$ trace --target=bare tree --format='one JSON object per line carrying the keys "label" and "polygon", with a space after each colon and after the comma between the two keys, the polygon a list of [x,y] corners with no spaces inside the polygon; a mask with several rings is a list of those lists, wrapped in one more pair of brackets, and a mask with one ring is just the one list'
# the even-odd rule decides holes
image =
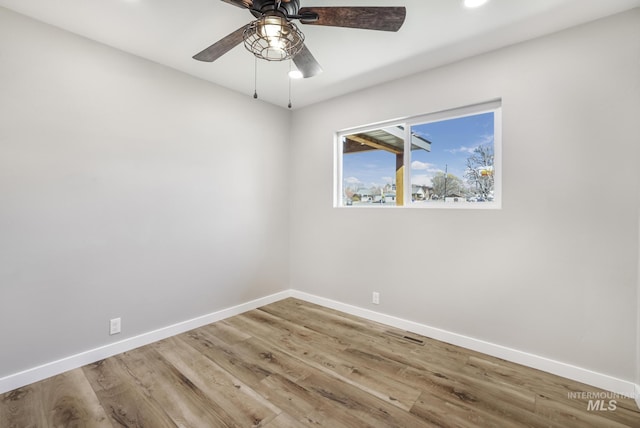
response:
{"label": "bare tree", "polygon": [[454,194],[464,196],[466,192],[465,190],[463,181],[458,177],[450,173],[445,174],[444,172],[437,172],[432,179],[433,191],[434,196],[436,196],[440,199],[444,199],[446,197]]}
{"label": "bare tree", "polygon": [[494,190],[494,155],[493,144],[477,146],[471,155],[467,159],[467,168],[465,172],[465,178],[469,186],[476,195],[486,199]]}

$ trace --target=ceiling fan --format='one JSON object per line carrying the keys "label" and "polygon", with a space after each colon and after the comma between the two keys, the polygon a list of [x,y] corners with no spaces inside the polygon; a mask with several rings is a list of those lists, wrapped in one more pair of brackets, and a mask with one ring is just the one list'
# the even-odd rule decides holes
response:
{"label": "ceiling fan", "polygon": [[304,25],[318,25],[398,32],[404,22],[406,14],[405,7],[300,7],[300,0],[221,0],[227,3],[249,10],[257,19],[233,32],[192,57],[199,61],[213,62],[243,41],[246,48],[258,58],[273,61],[292,59],[304,78],[315,76],[323,70],[304,43],[304,35],[291,20],[297,20]]}

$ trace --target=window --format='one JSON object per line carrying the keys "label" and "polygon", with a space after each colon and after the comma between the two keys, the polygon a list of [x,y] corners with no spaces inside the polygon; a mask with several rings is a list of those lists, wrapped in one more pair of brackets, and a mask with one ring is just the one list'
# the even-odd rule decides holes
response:
{"label": "window", "polygon": [[336,189],[335,206],[360,207],[388,207],[395,206],[447,208],[500,208],[501,202],[501,105],[500,100],[477,105],[424,115],[381,124],[338,132],[336,140]]}

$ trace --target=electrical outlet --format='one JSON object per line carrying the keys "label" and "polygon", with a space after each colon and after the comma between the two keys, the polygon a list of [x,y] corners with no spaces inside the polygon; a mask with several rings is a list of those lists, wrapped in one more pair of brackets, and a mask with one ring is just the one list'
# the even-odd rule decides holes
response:
{"label": "electrical outlet", "polygon": [[378,292],[373,292],[372,299],[372,303],[375,304],[379,304],[380,302],[380,293]]}
{"label": "electrical outlet", "polygon": [[115,318],[110,320],[110,335],[112,335],[117,334],[121,332],[121,318]]}

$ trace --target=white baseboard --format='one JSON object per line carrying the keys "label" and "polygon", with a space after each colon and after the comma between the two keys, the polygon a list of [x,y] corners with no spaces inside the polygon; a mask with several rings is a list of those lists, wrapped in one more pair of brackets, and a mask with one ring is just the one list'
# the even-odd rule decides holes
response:
{"label": "white baseboard", "polygon": [[590,385],[628,397],[634,397],[640,409],[640,385],[575,366],[436,328],[314,295],[294,290],[287,290],[159,329],[103,346],[1,378],[0,379],[0,394],[50,377],[117,354],[209,324],[290,297],[306,301],[432,338],[530,367]]}
{"label": "white baseboard", "polygon": [[291,297],[310,302],[384,324],[415,333],[431,338],[500,358],[593,386],[628,397],[635,398],[640,409],[640,386],[634,383],[582,368],[525,352],[480,340],[388,315],[295,290],[291,290]]}
{"label": "white baseboard", "polygon": [[4,377],[0,379],[0,394],[42,380],[69,370],[75,369],[102,359],[191,330],[211,323],[222,320],[283,299],[291,296],[291,290],[287,290],[195,318],[109,344],[36,367]]}

